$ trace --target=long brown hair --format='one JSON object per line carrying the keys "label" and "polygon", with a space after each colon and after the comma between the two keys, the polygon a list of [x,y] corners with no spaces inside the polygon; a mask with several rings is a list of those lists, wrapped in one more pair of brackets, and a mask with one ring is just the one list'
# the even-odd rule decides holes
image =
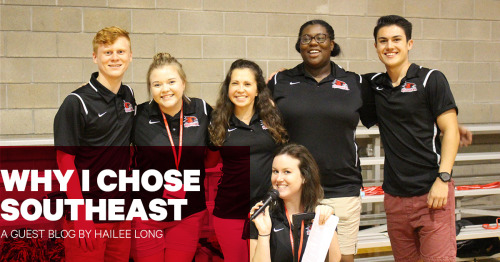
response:
{"label": "long brown hair", "polygon": [[254,74],[257,85],[257,90],[259,95],[255,98],[254,108],[256,113],[257,111],[260,118],[268,129],[274,141],[278,144],[283,144],[287,142],[287,138],[288,136],[283,124],[281,116],[271,99],[271,94],[269,90],[266,86],[262,71],[258,65],[250,60],[239,59],[233,62],[220,89],[219,96],[214,110],[211,116],[211,124],[209,127],[209,131],[211,142],[216,146],[222,146],[226,138],[227,129],[229,128],[229,121],[234,111],[234,105],[230,100],[228,94],[229,87],[233,70],[246,68],[251,70]]}
{"label": "long brown hair", "polygon": [[[311,154],[305,146],[294,144],[288,144],[278,150],[275,156],[287,155],[295,159],[299,160],[299,169],[304,180],[301,191],[301,204],[304,208],[304,212],[314,212],[316,207],[324,197],[324,192],[321,184],[318,165]],[[277,203],[283,204],[281,198]]]}

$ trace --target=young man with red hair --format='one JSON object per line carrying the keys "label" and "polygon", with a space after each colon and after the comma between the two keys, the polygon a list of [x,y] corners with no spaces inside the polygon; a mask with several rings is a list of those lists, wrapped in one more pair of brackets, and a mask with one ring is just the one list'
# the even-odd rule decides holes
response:
{"label": "young man with red hair", "polygon": [[[130,192],[121,192],[117,191],[105,192],[97,186],[97,174],[104,169],[110,169],[116,171],[129,169],[130,156],[129,149],[133,118],[136,103],[132,89],[121,82],[132,59],[131,43],[128,32],[118,27],[108,27],[99,31],[93,39],[93,60],[99,71],[92,74],[89,82],[68,95],[60,107],[55,117],[54,124],[54,138],[57,151],[57,161],[61,171],[72,170],[76,171],[69,181],[67,195],[68,199],[91,199],[95,207],[101,199],[123,199],[125,204],[124,210],[128,210],[130,202]],[[130,239],[109,237],[104,236],[104,231],[109,232],[130,229],[130,221],[113,221],[100,219],[98,215],[94,213],[93,218],[85,217],[86,209],[85,205],[79,205],[78,210],[78,220],[70,221],[68,216],[64,223],[64,230],[75,230],[77,237],[65,239],[65,253],[67,261],[129,261]],[[82,191],[82,170],[89,170],[89,188]],[[83,237],[79,236],[78,232],[91,232]]]}

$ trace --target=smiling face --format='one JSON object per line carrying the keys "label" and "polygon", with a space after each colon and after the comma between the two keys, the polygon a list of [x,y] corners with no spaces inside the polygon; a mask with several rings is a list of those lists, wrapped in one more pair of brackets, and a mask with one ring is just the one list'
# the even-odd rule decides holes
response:
{"label": "smiling face", "polygon": [[154,100],[159,106],[161,111],[168,114],[172,116],[179,112],[182,106],[184,90],[185,90],[185,83],[181,78],[176,67],[171,65],[166,65],[152,70],[150,76],[149,75],[151,85],[150,86],[150,90]]}
{"label": "smiling face", "polygon": [[376,38],[375,47],[379,58],[381,62],[385,64],[388,69],[401,67],[409,64],[409,60],[408,55],[410,49],[411,51],[413,44],[413,40],[411,39],[408,41],[404,30],[400,27],[396,25],[388,25],[380,28],[377,34]]}
{"label": "smiling face", "polygon": [[97,49],[97,51],[93,53],[93,59],[94,63],[98,65],[99,73],[99,77],[103,77],[109,80],[107,81],[117,80],[121,80],[130,63],[132,59],[132,54],[129,40],[124,37],[118,37],[114,43],[109,45],[104,44],[100,44]]}
{"label": "smiling face", "polygon": [[304,178],[301,173],[299,165],[300,165],[300,161],[298,159],[294,158],[287,154],[283,154],[275,157],[273,161],[272,168],[272,175],[271,179],[273,188],[278,190],[280,194],[280,198],[284,200],[288,200],[292,201],[297,199],[300,204],[300,200],[302,192],[302,186],[304,182]]}
{"label": "smiling face", "polygon": [[230,100],[234,105],[236,110],[247,109],[253,109],[256,96],[257,98],[258,92],[257,81],[256,81],[254,72],[248,68],[239,68],[233,70],[231,74],[231,79],[229,85],[228,92],[228,96]]}
{"label": "smiling face", "polygon": [[328,65],[330,62],[330,58],[331,52],[334,47],[334,41],[330,37],[327,32],[326,28],[319,24],[314,24],[308,26],[304,28],[300,37],[302,37],[305,35],[309,35],[310,37],[314,37],[318,34],[324,34],[327,36],[327,40],[322,43],[318,43],[314,38],[308,44],[304,44],[300,43],[300,53],[306,66],[310,68],[318,69]]}

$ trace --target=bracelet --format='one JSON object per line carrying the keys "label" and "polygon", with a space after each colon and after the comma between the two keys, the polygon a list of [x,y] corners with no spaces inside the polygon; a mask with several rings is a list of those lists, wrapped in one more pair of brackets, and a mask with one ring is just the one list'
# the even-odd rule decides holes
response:
{"label": "bracelet", "polygon": [[258,234],[258,236],[265,237],[270,236],[270,232],[269,234],[265,235]]}

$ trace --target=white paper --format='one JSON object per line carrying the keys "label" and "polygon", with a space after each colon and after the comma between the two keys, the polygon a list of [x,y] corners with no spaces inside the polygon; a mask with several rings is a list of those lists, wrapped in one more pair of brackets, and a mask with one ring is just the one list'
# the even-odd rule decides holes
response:
{"label": "white paper", "polygon": [[324,225],[318,225],[319,218],[319,214],[316,214],[314,220],[312,227],[306,246],[306,248],[301,261],[304,262],[324,262],[330,246],[331,241],[334,235],[339,219],[338,217],[333,215],[328,219]]}

